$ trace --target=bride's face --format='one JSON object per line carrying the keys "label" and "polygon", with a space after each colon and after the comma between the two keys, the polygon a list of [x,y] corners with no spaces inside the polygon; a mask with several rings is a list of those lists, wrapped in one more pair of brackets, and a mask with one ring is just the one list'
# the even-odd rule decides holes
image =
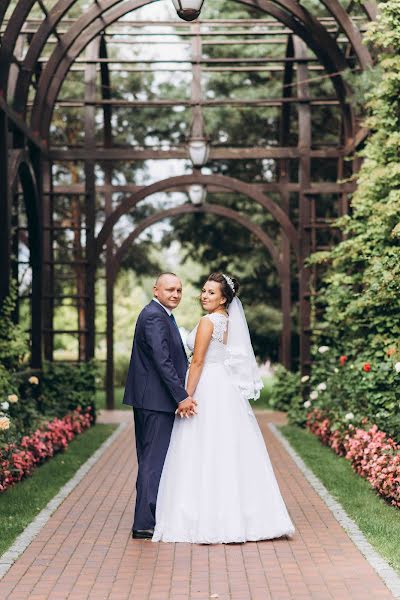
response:
{"label": "bride's face", "polygon": [[226,298],[222,295],[221,290],[221,286],[218,282],[212,281],[206,281],[202,289],[200,299],[203,307],[206,311],[210,313],[222,308],[223,308],[226,303]]}

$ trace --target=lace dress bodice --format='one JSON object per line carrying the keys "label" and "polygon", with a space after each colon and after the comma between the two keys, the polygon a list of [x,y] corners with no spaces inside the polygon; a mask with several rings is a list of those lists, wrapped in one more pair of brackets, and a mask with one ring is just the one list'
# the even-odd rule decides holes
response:
{"label": "lace dress bodice", "polygon": [[[224,362],[227,357],[226,345],[224,343],[224,336],[227,329],[228,321],[228,317],[221,313],[212,313],[201,318],[206,318],[212,321],[213,327],[213,331],[211,339],[205,358],[205,364],[209,363]],[[193,352],[198,325],[189,334],[186,341],[189,350]]]}

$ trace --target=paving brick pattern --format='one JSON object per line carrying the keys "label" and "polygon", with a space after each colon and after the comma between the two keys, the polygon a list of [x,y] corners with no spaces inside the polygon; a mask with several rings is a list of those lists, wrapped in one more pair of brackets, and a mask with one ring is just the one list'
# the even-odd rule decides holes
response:
{"label": "paving brick pattern", "polygon": [[[132,424],[124,430],[52,516],[37,536],[0,582],[0,600],[206,600],[213,597],[222,600],[329,600],[373,600],[394,598],[385,585],[340,526],[322,500],[311,487],[278,440],[272,434],[268,427],[269,421],[280,422],[283,417],[261,412],[258,417],[284,498],[296,527],[295,537],[291,540],[284,539],[255,543],[222,545],[156,544],[149,541],[131,540],[130,533],[134,502],[134,486],[136,474],[133,429]],[[132,419],[131,414],[124,412],[122,418]]]}

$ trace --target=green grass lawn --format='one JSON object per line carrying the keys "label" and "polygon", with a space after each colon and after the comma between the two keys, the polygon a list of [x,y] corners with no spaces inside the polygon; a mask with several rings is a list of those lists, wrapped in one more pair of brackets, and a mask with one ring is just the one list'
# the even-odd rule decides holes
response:
{"label": "green grass lawn", "polygon": [[5,552],[23,530],[58,492],[63,485],[71,478],[82,464],[90,457],[115,429],[116,425],[97,424],[71,441],[67,450],[59,453],[53,458],[36,469],[31,476],[0,494],[0,555]]}
{"label": "green grass lawn", "polygon": [[[122,404],[123,397],[124,393],[124,387],[117,387],[114,389],[115,409],[132,410],[132,407],[127,405]],[[96,409],[98,410],[106,408],[106,397],[105,390],[101,389],[97,389],[95,397]]]}
{"label": "green grass lawn", "polygon": [[330,448],[323,446],[315,436],[307,431],[295,426],[282,426],[280,430],[307,465],[322,482],[331,494],[343,507],[351,518],[355,521],[370,543],[399,574],[400,572],[400,510],[385,503],[374,491],[367,481],[355,474],[349,462],[345,458],[336,456]]}

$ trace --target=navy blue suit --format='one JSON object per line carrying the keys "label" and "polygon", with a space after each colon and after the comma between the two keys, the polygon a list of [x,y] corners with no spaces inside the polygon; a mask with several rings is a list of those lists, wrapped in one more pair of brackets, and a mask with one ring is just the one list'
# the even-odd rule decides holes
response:
{"label": "navy blue suit", "polygon": [[133,529],[154,529],[156,501],[161,474],[168,448],[177,405],[188,396],[184,386],[188,362],[181,338],[175,323],[162,306],[152,300],[141,312],[137,320],[129,369],[125,389],[123,403],[132,406],[134,411],[136,444],[138,463],[138,473],[136,485],[137,493]]}

